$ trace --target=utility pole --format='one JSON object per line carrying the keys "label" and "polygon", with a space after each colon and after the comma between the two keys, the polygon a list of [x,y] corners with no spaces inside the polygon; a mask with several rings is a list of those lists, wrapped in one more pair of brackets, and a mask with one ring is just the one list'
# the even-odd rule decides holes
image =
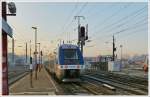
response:
{"label": "utility pole", "polygon": [[13,67],[15,65],[14,54],[14,38],[12,38],[12,57]]}
{"label": "utility pole", "polygon": [[26,65],[27,63],[27,41],[26,43]]}
{"label": "utility pole", "polygon": [[35,31],[35,53],[34,51],[35,57],[35,65],[36,67],[35,78],[37,81],[37,69],[38,71],[37,64],[37,27],[32,27]]}
{"label": "utility pole", "polygon": [[115,61],[115,50],[116,52],[115,43],[115,39],[113,34],[113,57],[112,61]]}

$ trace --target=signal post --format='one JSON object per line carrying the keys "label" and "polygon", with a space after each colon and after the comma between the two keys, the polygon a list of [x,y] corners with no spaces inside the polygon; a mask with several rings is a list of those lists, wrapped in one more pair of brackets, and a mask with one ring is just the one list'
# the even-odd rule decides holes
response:
{"label": "signal post", "polygon": [[[8,3],[4,2],[0,3],[2,4],[2,95],[7,95],[9,94],[8,83],[8,63],[7,52],[8,54],[7,49],[7,42],[8,44],[7,35],[9,35],[12,39],[13,34],[12,36],[12,28],[8,25],[7,20],[7,16],[15,16],[16,14],[16,8],[14,3],[12,2]],[[8,7],[10,14],[7,13],[7,7]]]}

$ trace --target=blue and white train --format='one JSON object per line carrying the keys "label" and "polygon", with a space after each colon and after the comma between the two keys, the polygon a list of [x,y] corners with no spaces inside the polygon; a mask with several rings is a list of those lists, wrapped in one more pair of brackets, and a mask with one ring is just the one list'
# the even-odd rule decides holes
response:
{"label": "blue and white train", "polygon": [[55,55],[56,55],[54,59],[55,59],[54,64],[51,64],[50,69],[52,70],[50,70],[55,76],[59,81],[64,82],[79,82],[80,80],[80,70],[83,69],[84,69],[84,60],[81,52],[78,46],[70,44],[63,44],[59,46],[57,51]]}

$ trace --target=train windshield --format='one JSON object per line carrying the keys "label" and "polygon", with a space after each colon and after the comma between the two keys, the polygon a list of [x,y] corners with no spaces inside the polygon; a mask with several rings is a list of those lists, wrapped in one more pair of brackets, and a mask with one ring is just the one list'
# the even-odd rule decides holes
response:
{"label": "train windshield", "polygon": [[67,64],[79,64],[79,60],[77,50],[75,49],[64,49],[64,63]]}

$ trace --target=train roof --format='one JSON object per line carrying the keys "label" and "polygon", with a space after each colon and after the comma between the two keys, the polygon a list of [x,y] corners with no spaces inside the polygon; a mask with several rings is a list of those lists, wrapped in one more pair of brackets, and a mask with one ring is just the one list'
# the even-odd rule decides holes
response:
{"label": "train roof", "polygon": [[77,49],[79,47],[77,45],[69,44],[62,44],[62,46],[61,44],[59,48],[64,49]]}

